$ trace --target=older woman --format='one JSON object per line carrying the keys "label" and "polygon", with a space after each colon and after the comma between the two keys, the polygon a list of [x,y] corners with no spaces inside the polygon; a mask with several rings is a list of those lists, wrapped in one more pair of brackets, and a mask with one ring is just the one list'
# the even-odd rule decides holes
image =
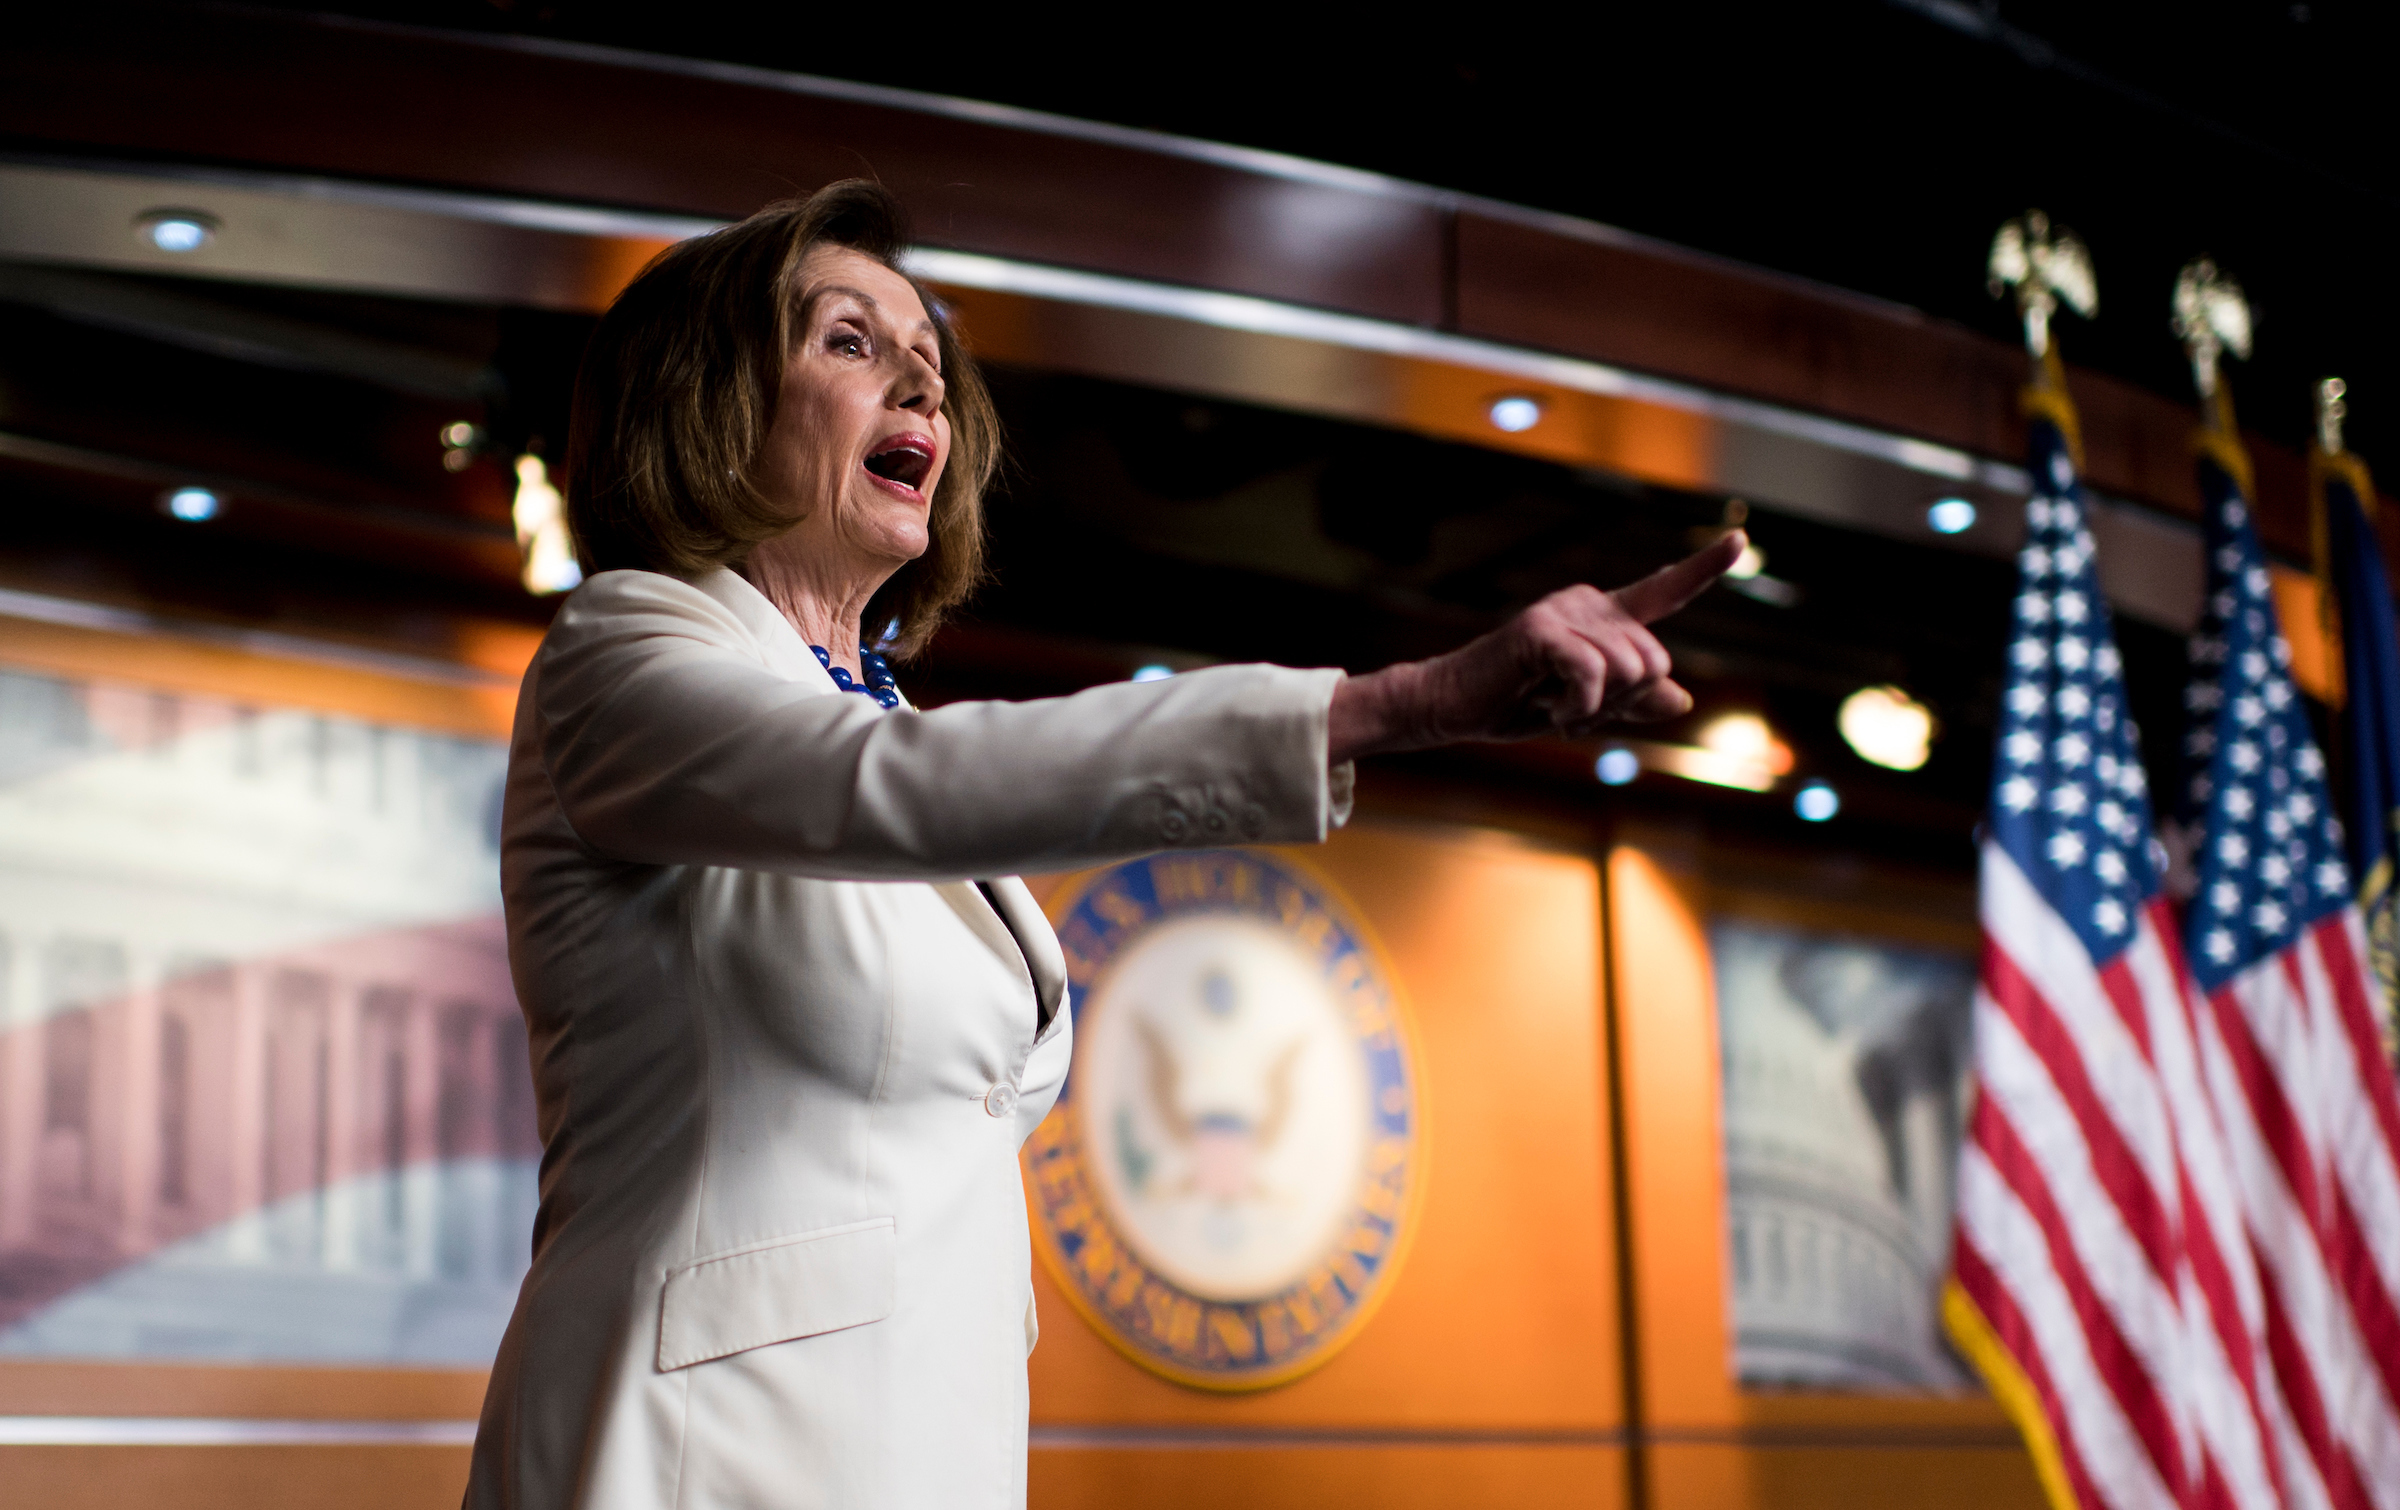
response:
{"label": "older woman", "polygon": [[1340,671],[1231,666],[1039,702],[911,709],[883,659],[918,648],[981,574],[980,496],[996,464],[997,421],[975,369],[932,303],[900,269],[901,220],[882,190],[842,183],[665,252],[626,290],[595,333],[579,384],[568,469],[570,515],[590,578],[564,605],[522,685],[506,796],[502,864],[512,966],[530,1027],[544,1154],[533,1263],[489,1382],[467,1499],[473,1507],[1007,1507],[1023,1502],[1027,1356],[1036,1336],[1017,1148],[1050,1107],[1069,1065],[1070,1020],[1057,941],[1016,873],[1091,865],[1177,845],[1318,840],[1346,818],[1354,756],[1439,742],[1587,731],[1604,718],[1672,715],[1689,705],[1645,622],[1682,605],[1739,553],[1735,539],[1616,594],[1573,588],[1448,656],[1347,679]]}

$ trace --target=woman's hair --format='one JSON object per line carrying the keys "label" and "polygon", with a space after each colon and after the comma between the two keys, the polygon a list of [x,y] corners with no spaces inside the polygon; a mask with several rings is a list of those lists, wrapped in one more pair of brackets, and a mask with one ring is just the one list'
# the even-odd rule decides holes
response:
{"label": "woman's hair", "polygon": [[[849,248],[899,272],[908,226],[898,201],[878,184],[853,178],[765,208],[736,224],[674,245],[654,259],[617,298],[593,332],[577,378],[565,464],[567,519],[586,572],[633,567],[687,578],[716,567],[738,567],[758,545],[798,522],[753,485],[752,465],[767,436],[799,319],[799,268],[810,251],[821,246]],[[999,424],[988,390],[937,302],[913,281],[937,332],[952,447],[931,504],[927,551],[898,570],[869,603],[863,623],[868,639],[903,657],[920,650],[944,615],[966,598],[984,575],[983,495],[999,460]]]}

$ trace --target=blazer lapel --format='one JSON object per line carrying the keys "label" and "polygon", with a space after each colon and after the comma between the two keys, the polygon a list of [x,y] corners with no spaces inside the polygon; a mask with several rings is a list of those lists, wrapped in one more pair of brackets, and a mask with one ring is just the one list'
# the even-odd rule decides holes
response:
{"label": "blazer lapel", "polygon": [[768,669],[790,680],[801,682],[829,694],[839,691],[824,668],[789,620],[747,580],[731,570],[717,569],[693,578],[690,584],[733,613],[750,635]]}
{"label": "blazer lapel", "polygon": [[1040,1031],[1047,1033],[1065,1002],[1067,980],[1065,961],[1053,928],[1024,883],[1013,875],[988,882],[990,895],[1030,970],[1039,1003]]}
{"label": "blazer lapel", "polygon": [[1030,960],[1012,931],[988,903],[973,881],[937,882],[933,887],[978,937],[1006,962],[1022,965],[1031,980]]}
{"label": "blazer lapel", "polygon": [[[974,881],[941,883],[933,887],[979,937],[1005,959],[1021,962],[1036,992],[1040,1033],[1047,1034],[1064,1004],[1067,980],[1063,955],[1046,917],[1021,879],[1006,877],[987,883],[991,900]],[[770,670],[830,693],[838,691],[823,666],[778,609],[736,572],[719,569],[692,579],[692,584],[736,615],[756,642]]]}

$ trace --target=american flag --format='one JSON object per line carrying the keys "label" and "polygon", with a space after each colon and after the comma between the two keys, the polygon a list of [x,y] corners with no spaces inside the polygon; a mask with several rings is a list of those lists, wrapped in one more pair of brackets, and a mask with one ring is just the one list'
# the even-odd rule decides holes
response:
{"label": "american flag", "polygon": [[[2213,950],[2218,929],[2232,929],[2233,950],[2208,968],[2217,996],[2196,989],[2165,888],[2148,795],[2067,432],[2073,417],[2054,391],[2032,400],[2031,497],[1981,872],[1985,953],[1974,1013],[1978,1091],[1961,1162],[1947,1328],[2021,1426],[2051,1500],[2060,1507],[2400,1505],[2400,1461],[2366,1438],[2349,1473],[2320,1471],[2294,1398],[2294,1337],[2328,1335],[2326,1303],[2350,1292],[2325,1258],[2309,1291],[2288,1293],[2273,1255],[2316,1243],[2307,1215],[2332,1201],[2330,1187],[2287,1178],[2309,1158],[2294,1117],[2319,1117],[2332,1103],[2310,1090],[2303,1114],[2290,1076],[2327,1073],[2302,1053],[2264,1050],[2248,1022],[2253,997],[2330,1022],[2344,990],[2356,997],[2356,929],[2340,880],[2321,774],[2264,614],[2227,645],[2229,676],[2258,676],[2225,705],[2228,719],[2256,714],[2283,734],[2225,741],[2211,804],[2237,825],[2212,836],[2229,860],[2209,880],[2239,916],[2195,913],[2193,938]],[[2308,1371],[2347,1423],[2390,1410],[2356,1357],[2311,1341]],[[2384,1234],[2382,1259],[2352,1247],[2350,1274],[2400,1260],[2400,1201],[2359,1212],[2353,1230]],[[2280,1093],[2283,1121],[2267,1124],[2253,1108],[2262,1093]],[[2229,615],[2242,610],[2253,579],[2233,568]],[[2373,1143],[2390,1192],[2389,1122]],[[2363,1122],[2342,1123],[2367,1162]],[[2272,871],[2260,843],[2282,845]]]}
{"label": "american flag", "polygon": [[2185,824],[2201,837],[2184,934],[2213,1052],[2203,1066],[2229,1147],[2231,1171],[2256,1257],[2268,1358],[2288,1419],[2275,1424],[2291,1503],[2400,1507],[2400,1144],[2400,1104],[2380,1041],[2377,994],[2320,751],[2290,673],[2291,654],[2276,626],[2268,570],[2238,475],[2247,468],[2222,430],[2201,453],[2209,574],[2203,621],[2193,640]]}

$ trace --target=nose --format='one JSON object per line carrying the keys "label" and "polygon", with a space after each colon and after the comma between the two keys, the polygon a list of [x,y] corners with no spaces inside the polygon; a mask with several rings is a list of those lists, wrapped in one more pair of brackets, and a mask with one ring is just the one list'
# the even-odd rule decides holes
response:
{"label": "nose", "polygon": [[900,353],[900,366],[894,380],[890,400],[895,407],[928,417],[939,411],[947,388],[940,373],[915,350],[909,349]]}

